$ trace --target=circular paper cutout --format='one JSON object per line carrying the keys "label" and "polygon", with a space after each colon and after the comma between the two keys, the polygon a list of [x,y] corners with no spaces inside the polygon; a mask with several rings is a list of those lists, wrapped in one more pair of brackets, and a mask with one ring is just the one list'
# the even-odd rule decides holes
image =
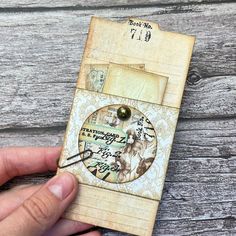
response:
{"label": "circular paper cutout", "polygon": [[157,147],[156,134],[153,126],[146,116],[135,108],[129,106],[131,113],[129,119],[123,120],[118,118],[120,109],[123,105],[109,105],[98,110],[89,116],[84,123],[79,134],[79,152],[83,152],[90,149],[93,153],[92,158],[84,158],[83,162],[86,167],[93,175],[102,180],[113,183],[123,183],[135,180],[144,174],[149,168],[155,159]]}

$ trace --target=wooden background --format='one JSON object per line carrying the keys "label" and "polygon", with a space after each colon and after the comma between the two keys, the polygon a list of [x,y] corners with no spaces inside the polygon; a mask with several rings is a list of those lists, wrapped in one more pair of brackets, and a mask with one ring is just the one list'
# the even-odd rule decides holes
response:
{"label": "wooden background", "polygon": [[[165,184],[164,192],[153,235],[236,235],[236,72],[235,68],[236,4],[232,1],[188,0],[139,1],[121,0],[117,1],[107,0],[93,1],[85,0],[54,0],[0,0],[0,142],[0,146],[35,146],[62,145],[63,137],[67,122],[88,29],[90,17],[96,15],[120,21],[132,16],[158,22],[162,29],[190,34],[197,37],[188,78],[184,94],[181,111]],[[2,189],[25,183],[45,181],[51,174],[41,175],[19,178],[6,185]],[[106,229],[104,235],[123,235]]]}

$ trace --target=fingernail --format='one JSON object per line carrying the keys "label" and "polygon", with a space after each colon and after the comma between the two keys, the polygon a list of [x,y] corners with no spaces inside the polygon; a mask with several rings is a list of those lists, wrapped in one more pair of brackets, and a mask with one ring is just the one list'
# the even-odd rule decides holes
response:
{"label": "fingernail", "polygon": [[48,188],[51,193],[58,198],[58,199],[63,200],[72,192],[75,186],[74,184],[74,180],[71,174],[67,173],[63,173],[53,178],[50,182]]}

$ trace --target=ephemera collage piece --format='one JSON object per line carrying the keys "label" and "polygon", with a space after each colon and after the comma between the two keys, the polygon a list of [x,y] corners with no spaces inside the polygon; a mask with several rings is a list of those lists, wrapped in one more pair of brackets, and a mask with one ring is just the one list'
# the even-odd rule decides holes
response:
{"label": "ephemera collage piece", "polygon": [[[92,91],[101,92],[103,91],[104,84],[107,76],[107,74],[109,67],[110,64],[85,64],[83,68],[83,75],[82,75],[85,79],[85,88]],[[133,64],[127,65],[129,68],[134,68],[142,70],[146,69],[144,68],[146,67],[142,64]]]}
{"label": "ephemera collage piece", "polygon": [[[90,158],[83,161],[87,169],[96,177],[104,181],[118,184],[132,181],[143,175],[147,170],[155,159],[157,150],[157,142],[154,128],[146,116],[138,110],[130,106],[132,117],[126,121],[120,120],[116,115],[117,111],[121,105],[114,104],[116,105],[109,105],[101,108],[90,115],[85,121],[80,131],[79,138],[79,153],[83,152],[89,149],[94,153],[93,158]],[[143,127],[147,127],[144,130]]]}
{"label": "ephemera collage piece", "polygon": [[150,236],[155,222],[156,213],[162,193],[170,154],[176,128],[180,105],[192,52],[195,37],[160,30],[158,25],[152,22],[131,18],[122,24],[101,18],[93,17],[91,22],[70,117],[67,128],[58,170],[58,174],[64,171],[69,171],[77,176],[81,190],[75,201],[65,214],[66,218],[80,221],[133,234]]}
{"label": "ephemera collage piece", "polygon": [[[75,95],[70,119],[68,124],[63,151],[61,159],[62,166],[74,161],[67,161],[66,158],[72,156],[85,150],[90,150],[94,153],[92,157],[75,165],[68,166],[65,170],[74,173],[78,178],[80,183],[131,194],[156,200],[160,200],[164,182],[164,179],[171,147],[178,115],[178,109],[161,106],[157,104],[143,102],[137,100],[99,93],[81,89],[77,89]],[[121,104],[125,104],[131,108],[131,117],[126,121],[119,120],[116,113]]]}

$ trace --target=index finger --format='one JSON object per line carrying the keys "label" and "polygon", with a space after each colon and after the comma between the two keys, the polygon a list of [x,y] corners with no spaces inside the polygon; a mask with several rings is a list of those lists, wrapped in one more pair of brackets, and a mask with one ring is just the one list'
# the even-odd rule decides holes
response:
{"label": "index finger", "polygon": [[0,185],[4,183],[15,176],[19,176],[23,175],[43,172],[48,171],[55,171],[57,167],[57,161],[59,157],[61,151],[61,147],[37,147],[39,148],[31,147],[12,147],[10,148],[4,148],[0,149]]}

